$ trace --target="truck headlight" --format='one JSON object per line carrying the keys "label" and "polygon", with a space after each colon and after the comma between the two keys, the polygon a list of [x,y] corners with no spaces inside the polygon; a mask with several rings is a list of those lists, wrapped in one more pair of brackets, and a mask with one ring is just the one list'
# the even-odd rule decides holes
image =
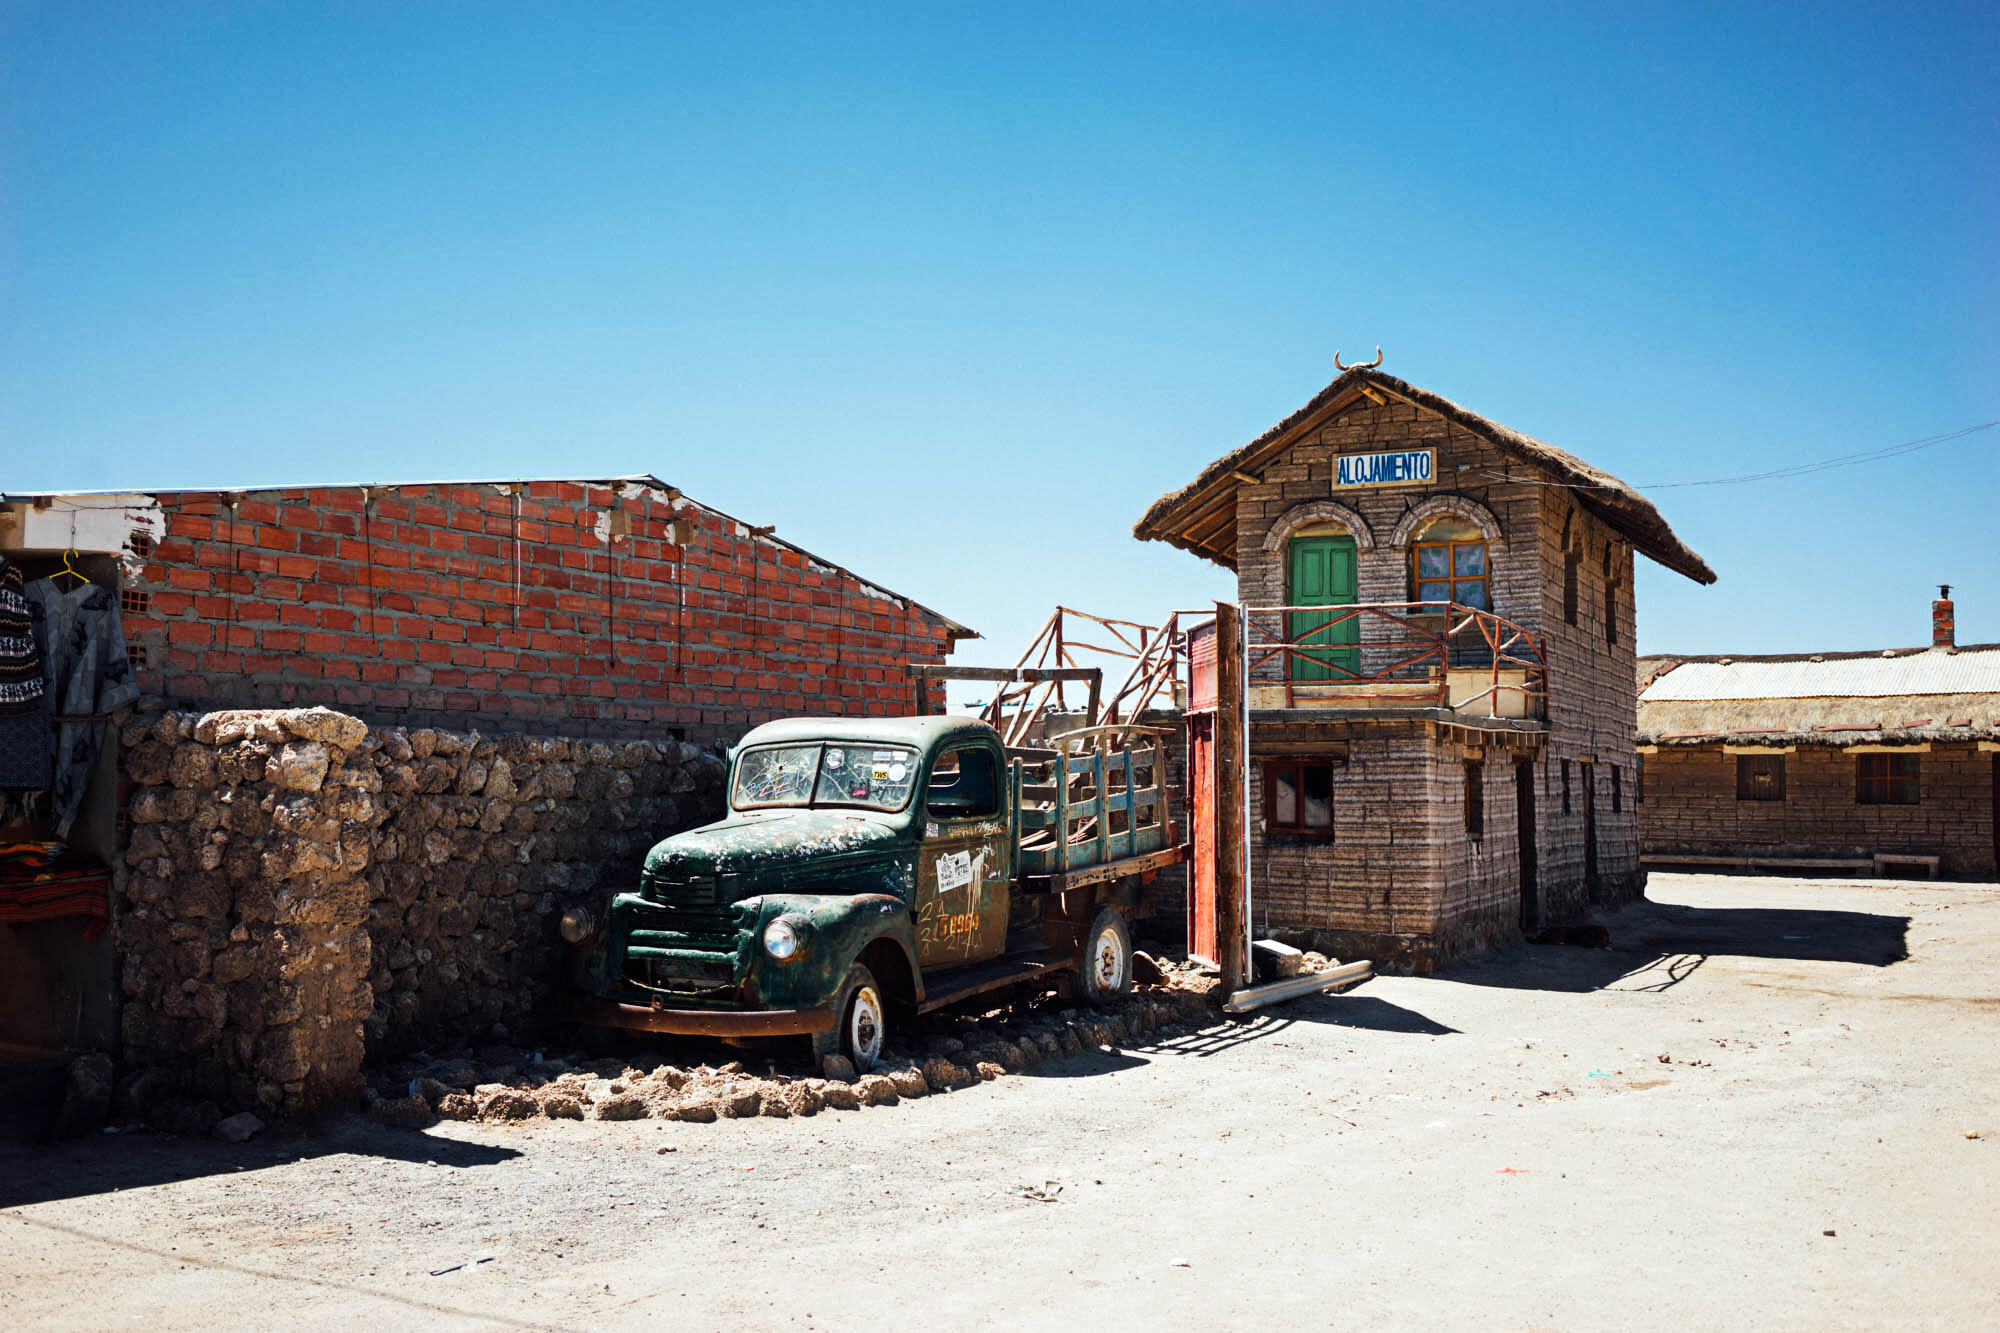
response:
{"label": "truck headlight", "polygon": [[781,917],[768,924],[763,935],[763,941],[766,952],[774,959],[780,962],[790,961],[804,949],[810,934],[810,926],[800,917]]}
{"label": "truck headlight", "polygon": [[578,906],[566,910],[560,919],[559,927],[562,937],[571,945],[580,945],[596,933],[597,925],[591,912],[586,908]]}

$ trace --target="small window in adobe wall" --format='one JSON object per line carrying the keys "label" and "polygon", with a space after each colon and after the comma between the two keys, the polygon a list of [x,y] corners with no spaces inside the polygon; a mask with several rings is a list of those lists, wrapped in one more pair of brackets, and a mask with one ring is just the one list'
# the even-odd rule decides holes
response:
{"label": "small window in adobe wall", "polygon": [[1300,760],[1271,761],[1264,766],[1266,827],[1268,831],[1319,837],[1331,841],[1334,835],[1332,790],[1335,765],[1328,761]]}

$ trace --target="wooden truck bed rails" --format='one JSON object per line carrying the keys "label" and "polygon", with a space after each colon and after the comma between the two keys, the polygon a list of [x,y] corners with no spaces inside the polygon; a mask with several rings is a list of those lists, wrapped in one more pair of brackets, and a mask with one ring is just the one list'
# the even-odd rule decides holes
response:
{"label": "wooden truck bed rails", "polygon": [[[1011,748],[1007,750],[1016,817],[1016,868],[1024,887],[1044,887],[1036,882],[1060,876],[1068,887],[1154,868],[1182,859],[1168,815],[1164,730],[1148,728],[1149,738],[1128,737],[1119,749],[1105,744],[1113,727],[1091,727],[1054,738],[1055,748]],[[1084,878],[1084,872],[1101,869],[1104,873]]]}

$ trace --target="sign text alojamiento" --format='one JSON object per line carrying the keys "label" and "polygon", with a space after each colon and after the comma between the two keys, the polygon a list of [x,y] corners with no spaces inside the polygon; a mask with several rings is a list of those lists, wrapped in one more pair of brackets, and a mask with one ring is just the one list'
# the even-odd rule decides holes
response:
{"label": "sign text alojamiento", "polygon": [[1340,456],[1335,459],[1334,487],[1360,487],[1429,482],[1433,478],[1435,450],[1427,448]]}

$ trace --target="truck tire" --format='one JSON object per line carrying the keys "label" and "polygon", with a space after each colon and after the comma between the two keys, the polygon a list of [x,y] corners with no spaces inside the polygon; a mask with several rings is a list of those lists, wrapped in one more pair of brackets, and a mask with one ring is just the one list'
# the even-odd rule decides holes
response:
{"label": "truck tire", "polygon": [[852,1062],[857,1073],[866,1073],[874,1067],[884,1049],[887,1027],[886,1010],[881,991],[871,971],[857,962],[850,969],[834,1001],[835,1025],[830,1031],[815,1034],[812,1039],[812,1050],[816,1063],[832,1055],[842,1055]]}
{"label": "truck tire", "polygon": [[1130,991],[1133,983],[1132,948],[1129,930],[1122,914],[1113,908],[1105,907],[1097,913],[1085,938],[1085,945],[1079,967],[1079,975],[1084,999],[1095,1005],[1104,1006],[1111,1004]]}

